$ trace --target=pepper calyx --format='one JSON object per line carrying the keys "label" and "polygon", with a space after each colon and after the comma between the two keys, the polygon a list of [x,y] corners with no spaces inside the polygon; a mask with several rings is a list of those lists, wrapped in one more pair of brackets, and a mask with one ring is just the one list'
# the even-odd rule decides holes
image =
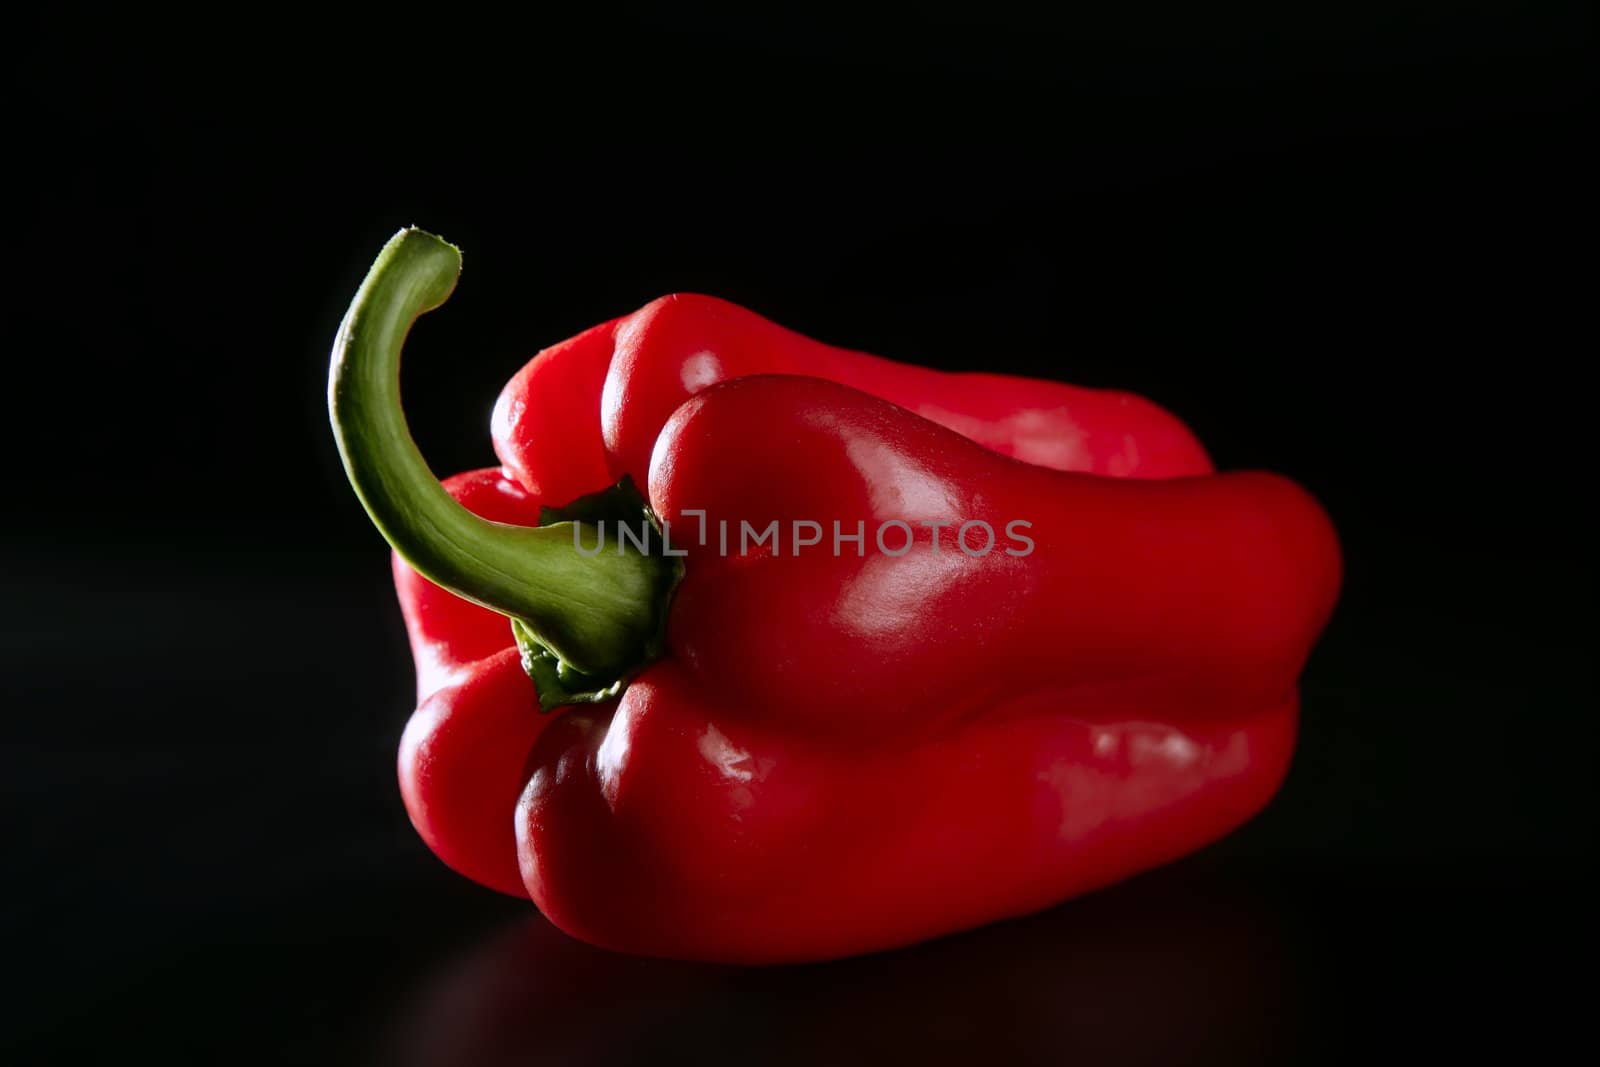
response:
{"label": "pepper calyx", "polygon": [[[540,508],[540,528],[571,527],[574,549],[584,553],[635,552],[642,543],[649,557],[661,561],[654,600],[667,606],[685,571],[681,559],[666,554],[666,541],[660,522],[630,477],[626,475],[606,489],[580,497],[564,506]],[[655,632],[645,640],[638,666],[620,674],[590,673],[574,668],[543,642],[526,621],[513,617],[510,621],[513,634],[524,670],[534,682],[542,714],[570,705],[604,702],[620,696],[633,676],[664,652],[666,612],[661,611]],[[606,530],[611,530],[615,547],[607,549]],[[630,531],[626,541],[621,531],[624,527]],[[582,546],[593,543],[593,550]]]}

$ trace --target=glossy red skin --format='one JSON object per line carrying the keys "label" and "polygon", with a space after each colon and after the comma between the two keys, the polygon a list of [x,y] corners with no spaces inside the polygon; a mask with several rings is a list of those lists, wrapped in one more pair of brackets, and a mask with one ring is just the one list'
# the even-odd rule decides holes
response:
{"label": "glossy red skin", "polygon": [[[1180,421],[1147,400],[1124,392],[1086,389],[1055,382],[982,373],[944,373],[824,345],[727,302],[691,293],[657,299],[632,315],[594,328],[539,355],[508,383],[496,407],[492,426],[496,451],[509,472],[525,487],[553,498],[570,497],[631,474],[642,488],[661,427],[683,402],[716,382],[756,374],[806,375],[841,383],[887,400],[953,430],[997,452],[1041,466],[1121,477],[1166,477],[1208,473],[1213,469],[1201,445]],[[589,396],[600,393],[600,433],[597,440]]]}
{"label": "glossy red skin", "polygon": [[[1027,380],[942,375],[824,348],[717,300],[668,298],[542,353],[509,384],[494,414],[495,443],[506,470],[473,472],[445,483],[470,509],[500,521],[535,523],[539,503],[561,503],[631,473],[690,556],[669,617],[668,654],[633,681],[619,702],[540,716],[503,619],[438,590],[397,562],[397,581],[418,662],[420,706],[405,734],[399,767],[407,807],[426,842],[456,870],[505,892],[526,891],[557,926],[587,941],[627,952],[749,963],[818,959],[880,949],[1035,910],[1180,856],[1227,832],[1267,803],[1293,752],[1299,668],[1331,608],[1340,577],[1337,542],[1321,509],[1293,484],[1266,474],[1217,475],[1183,425],[1143,400]],[[988,519],[1001,537],[988,556],[929,551],[927,529],[909,555],[739,557],[696,545],[686,507],[760,527],[772,518],[877,522]],[[1028,519],[1033,554],[1006,556],[1005,523]],[[908,413],[911,404],[970,439]],[[773,370],[845,379],[851,388]]]}

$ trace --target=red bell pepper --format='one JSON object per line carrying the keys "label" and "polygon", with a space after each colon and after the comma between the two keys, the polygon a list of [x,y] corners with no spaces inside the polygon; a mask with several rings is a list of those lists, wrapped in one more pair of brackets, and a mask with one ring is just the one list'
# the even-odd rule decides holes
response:
{"label": "red bell pepper", "polygon": [[[408,229],[385,247],[340,329],[329,386],[332,419],[351,482],[395,550],[395,575],[417,665],[420,704],[403,735],[399,771],[405,804],[421,836],[448,865],[481,883],[531,900],[568,934],[618,951],[753,964],[818,959],[881,949],[1036,910],[1186,854],[1236,827],[1270,800],[1286,770],[1296,734],[1298,672],[1332,608],[1341,576],[1338,543],[1323,510],[1295,484],[1267,473],[1217,474],[1194,437],[1172,416],[1138,397],[989,374],[943,374],[817,344],[720,300],[674,295],[542,352],[509,382],[494,411],[493,438],[502,466],[436,481],[409,437],[399,403],[398,358],[411,322],[449,297],[459,272],[459,252],[436,238]],[[632,515],[648,546],[624,540],[590,556],[607,523]]]}

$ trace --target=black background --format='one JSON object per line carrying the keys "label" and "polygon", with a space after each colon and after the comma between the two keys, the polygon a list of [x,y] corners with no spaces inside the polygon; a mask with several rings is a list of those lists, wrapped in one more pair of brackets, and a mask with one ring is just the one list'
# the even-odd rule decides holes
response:
{"label": "black background", "polygon": [[[1000,7],[828,20],[691,11],[512,24],[236,10],[196,21],[62,9],[23,25],[10,68],[8,274],[4,568],[5,1026],[14,1062],[159,1053],[180,1061],[445,1063],[710,1061],[1295,1062],[1492,1048],[1524,1053],[1553,1038],[1579,999],[1563,968],[1591,944],[1578,871],[1593,842],[1592,533],[1587,523],[1594,234],[1586,197],[1588,15],[1576,5],[1383,5],[1167,11],[1131,6],[1054,19]],[[411,702],[411,675],[383,547],[346,487],[324,418],[326,354],[341,311],[384,238],[408,222],[440,232],[466,249],[461,289],[414,333],[404,379],[413,430],[437,471],[490,464],[486,417],[501,383],[537,349],[673,290],[714,292],[824,340],[933,366],[1007,371],[1138,390],[1189,420],[1222,467],[1272,467],[1308,485],[1335,516],[1348,558],[1342,604],[1305,674],[1303,741],[1283,794],[1256,821],[1192,859],[1049,913],[891,954],[813,967],[747,971],[613,957],[567,940],[520,904],[479,889],[439,866],[408,827],[393,779],[393,750]]]}

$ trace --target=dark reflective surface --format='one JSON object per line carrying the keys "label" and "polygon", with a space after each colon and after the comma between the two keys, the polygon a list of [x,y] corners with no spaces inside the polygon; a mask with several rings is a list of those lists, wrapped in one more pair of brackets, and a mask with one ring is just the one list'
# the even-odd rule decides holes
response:
{"label": "dark reflective surface", "polygon": [[429,976],[415,995],[405,1000],[379,1046],[378,1061],[406,1065],[523,1063],[538,1055],[573,1064],[644,1062],[655,1056],[721,1062],[827,1063],[1045,1061],[1133,1064],[1233,1058],[1240,1062],[1269,1062],[1290,1052],[1307,979],[1284,940],[1281,914],[1246,888],[1210,877],[1194,883],[1168,877],[1148,880],[1044,914],[888,954],[818,965],[752,970],[635,959],[599,952],[570,940],[538,917],[515,922]]}
{"label": "dark reflective surface", "polygon": [[[1259,883],[1193,862],[1041,915],[888,954],[803,967],[749,970],[636,959],[599,952],[572,941],[537,917],[516,921],[436,969],[397,1008],[372,1050],[374,1061],[401,1065],[510,1064],[546,1059],[575,1065],[690,1060],[712,1063],[1056,1063],[1125,1064],[1339,1062],[1376,1053],[1430,1058],[1447,1052],[1527,1054],[1546,1047],[1574,996],[1545,980],[1537,968],[1550,944],[1512,943],[1502,934],[1472,925],[1479,910],[1439,885],[1325,885],[1265,890]],[[1524,937],[1561,937],[1561,925],[1548,915],[1523,917]],[[1540,908],[1570,905],[1570,897],[1552,885]],[[1500,896],[1501,904],[1522,906],[1536,901]]]}

